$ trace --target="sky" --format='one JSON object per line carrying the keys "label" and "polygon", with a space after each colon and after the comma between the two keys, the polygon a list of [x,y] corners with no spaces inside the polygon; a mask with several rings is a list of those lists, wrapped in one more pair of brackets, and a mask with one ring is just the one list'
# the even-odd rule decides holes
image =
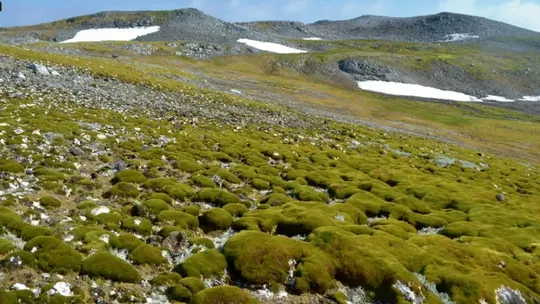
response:
{"label": "sky", "polygon": [[211,15],[224,20],[233,22],[263,20],[282,20],[301,21],[307,23],[319,20],[339,20],[353,18],[368,14],[401,17],[406,17],[431,14],[443,11],[475,15],[509,23],[540,32],[540,0],[87,0],[0,0],[3,5],[3,10],[0,14],[0,26],[11,26],[35,24],[103,11],[116,10],[165,10],[189,7],[195,7]]}

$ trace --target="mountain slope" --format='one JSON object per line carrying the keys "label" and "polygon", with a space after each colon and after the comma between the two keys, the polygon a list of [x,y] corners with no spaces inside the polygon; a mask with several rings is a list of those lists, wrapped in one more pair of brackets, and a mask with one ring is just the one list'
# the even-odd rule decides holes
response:
{"label": "mountain slope", "polygon": [[375,39],[401,41],[436,42],[449,39],[448,35],[459,34],[467,34],[471,36],[478,36],[482,39],[496,37],[538,35],[540,34],[535,32],[500,22],[480,17],[450,13],[439,13],[439,14],[406,18],[399,18],[368,15],[348,20],[334,21],[323,20],[310,24],[291,22],[262,22],[242,23],[242,25],[267,34],[293,38],[318,37],[330,40],[357,39]]}

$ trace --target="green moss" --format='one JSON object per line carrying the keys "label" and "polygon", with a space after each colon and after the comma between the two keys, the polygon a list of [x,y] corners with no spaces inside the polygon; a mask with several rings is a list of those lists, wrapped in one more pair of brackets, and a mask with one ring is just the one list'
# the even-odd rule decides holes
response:
{"label": "green moss", "polygon": [[217,186],[214,181],[207,177],[202,175],[196,175],[198,176],[194,176],[191,180],[192,184],[204,188],[217,188]]}
{"label": "green moss", "polygon": [[76,251],[68,245],[56,238],[51,236],[41,236],[34,238],[25,244],[24,251],[34,251],[33,253],[36,258],[38,267],[44,271],[49,272],[67,273],[71,271],[78,272],[81,266],[82,258],[81,254]]}
{"label": "green moss", "polygon": [[177,185],[172,185],[164,187],[163,190],[172,198],[176,200],[183,201],[185,200],[186,196],[186,194],[182,186],[181,188],[180,184],[175,184]]}
{"label": "green moss", "polygon": [[104,197],[108,197],[113,196],[121,198],[135,198],[139,197],[140,193],[136,186],[130,183],[124,182],[117,182],[105,195],[104,193]]}
{"label": "green moss", "polygon": [[82,210],[91,210],[96,208],[99,206],[93,201],[83,201],[77,205],[77,209]]}
{"label": "green moss", "polygon": [[191,291],[189,289],[182,285],[175,285],[167,288],[167,295],[169,299],[176,301],[188,303],[191,301],[193,295]]}
{"label": "green moss", "polygon": [[0,304],[31,304],[35,303],[35,296],[31,290],[26,290],[6,291],[0,290]]}
{"label": "green moss", "polygon": [[185,233],[188,237],[192,236],[192,232],[186,230],[185,228],[173,226],[165,226],[167,227],[163,227],[158,233],[159,236],[164,237],[164,238],[169,236],[171,233],[176,232]]}
{"label": "green moss", "polygon": [[298,264],[298,270],[295,274],[295,283],[294,288],[302,292],[313,290],[323,292],[332,287],[333,283],[332,275],[334,271],[334,264],[325,253],[319,250],[308,243],[279,236],[272,236],[265,233],[250,231],[242,231],[234,236],[224,245],[223,252],[231,268],[245,281],[256,284],[265,284],[269,282],[286,283],[289,270],[289,260],[295,260]]}
{"label": "green moss", "polygon": [[172,223],[176,226],[180,227],[184,229],[195,229],[199,227],[199,220],[194,216],[181,211],[171,210],[167,210],[159,213],[157,217],[157,221],[164,223]]}
{"label": "green moss", "polygon": [[238,196],[232,193],[217,189],[212,189],[206,188],[201,190],[198,194],[198,198],[203,201],[220,206],[224,206],[228,204],[235,203],[240,203]]}
{"label": "green moss", "polygon": [[342,292],[338,292],[340,291],[336,292],[335,292],[330,295],[330,299],[334,300],[335,301],[339,304],[347,304],[348,299],[346,295]]}
{"label": "green moss", "polygon": [[214,249],[215,247],[213,241],[207,238],[197,237],[193,237],[189,239],[189,244],[192,245],[200,245],[205,247],[209,249]]}
{"label": "green moss", "polygon": [[135,232],[142,235],[147,235],[151,234],[152,230],[152,224],[148,219],[144,218],[135,218],[129,217],[131,218],[126,218],[122,220],[121,227],[123,229]]}
{"label": "green moss", "polygon": [[224,256],[218,251],[214,249],[210,249],[193,255],[181,264],[178,270],[183,276],[199,278],[204,277],[204,278],[221,277],[227,267],[227,262]]}
{"label": "green moss", "polygon": [[28,225],[22,229],[21,234],[21,238],[26,241],[28,241],[36,237],[41,236],[50,236],[54,233],[51,230],[45,227]]}
{"label": "green moss", "polygon": [[259,179],[253,179],[251,182],[252,185],[255,189],[260,190],[270,190],[270,188],[271,188],[269,183],[263,180]]}
{"label": "green moss", "polygon": [[47,196],[40,198],[40,201],[39,201],[42,206],[49,209],[50,208],[56,208],[61,206],[63,204],[59,200],[53,197],[49,196]]}
{"label": "green moss", "polygon": [[24,173],[24,166],[14,160],[6,159],[0,159],[0,172],[11,173]]}
{"label": "green moss", "polygon": [[155,277],[150,280],[150,283],[155,286],[171,286],[177,284],[179,284],[182,279],[181,275],[177,273],[174,272],[170,273],[155,276]]}
{"label": "green moss", "polygon": [[195,295],[191,300],[190,304],[217,304],[224,303],[247,304],[254,304],[259,303],[249,296],[247,292],[243,291],[237,287],[229,286],[223,286],[221,287],[215,287],[203,290]]}
{"label": "green moss", "polygon": [[141,244],[132,251],[129,256],[129,259],[132,260],[135,265],[142,265],[146,264],[153,265],[159,265],[167,263],[167,259],[162,256],[162,251],[158,248],[145,244]]}
{"label": "green moss", "polygon": [[144,244],[144,242],[133,235],[128,233],[124,233],[119,235],[119,236],[115,238],[111,238],[109,242],[112,247],[122,250],[126,250],[129,252],[133,251],[136,248],[142,244]]}
{"label": "green moss", "polygon": [[155,215],[158,214],[163,211],[168,210],[169,210],[169,206],[165,201],[157,199],[152,199],[145,201],[143,204],[147,209],[150,213]]}
{"label": "green moss", "polygon": [[294,199],[289,197],[285,194],[275,193],[273,193],[269,195],[262,201],[262,203],[271,205],[272,206],[280,206],[289,202],[295,201],[294,200]]}
{"label": "green moss", "polygon": [[201,168],[195,161],[189,160],[181,160],[177,162],[175,168],[185,172],[192,173],[199,171]]}
{"label": "green moss", "polygon": [[174,186],[176,183],[174,179],[166,178],[157,178],[153,179],[150,179],[143,185],[147,188],[152,190],[157,191],[163,192],[165,187],[168,186]]}
{"label": "green moss", "polygon": [[245,213],[249,212],[249,208],[242,204],[238,203],[231,203],[233,204],[228,204],[223,207],[222,209],[226,210],[231,216],[236,217],[242,217]]}
{"label": "green moss", "polygon": [[114,281],[130,283],[140,283],[141,277],[137,271],[133,266],[121,259],[107,252],[101,252],[92,255],[86,259],[82,264],[81,273],[94,277],[102,277],[102,278]]}
{"label": "green moss", "polygon": [[206,287],[202,280],[201,279],[193,277],[186,277],[188,278],[183,278],[179,283],[189,289],[192,293],[193,294],[195,294],[205,289]]}
{"label": "green moss", "polygon": [[22,265],[28,267],[32,268],[34,267],[36,263],[36,259],[34,255],[26,251],[14,251],[6,256],[1,262],[1,264],[5,264],[9,262],[12,258],[16,258],[17,257],[21,259]]}
{"label": "green moss", "polygon": [[150,195],[149,199],[156,199],[164,201],[169,204],[173,203],[172,202],[172,199],[168,194],[164,193],[154,193]]}
{"label": "green moss", "polygon": [[141,184],[146,183],[147,179],[142,173],[136,170],[129,169],[118,172],[115,176],[111,181],[111,183],[116,184],[120,182],[130,183]]}
{"label": "green moss", "polygon": [[201,227],[207,232],[219,230],[225,230],[229,229],[233,221],[231,214],[227,211],[223,209],[219,208],[213,208],[202,214],[199,218],[199,222]]}
{"label": "green moss", "polygon": [[183,208],[183,210],[184,212],[194,216],[198,217],[200,213],[201,207],[197,205],[193,205]]}
{"label": "green moss", "polygon": [[11,242],[6,239],[4,239],[0,238],[0,255],[8,254],[10,252],[16,248],[15,246],[11,244]]}

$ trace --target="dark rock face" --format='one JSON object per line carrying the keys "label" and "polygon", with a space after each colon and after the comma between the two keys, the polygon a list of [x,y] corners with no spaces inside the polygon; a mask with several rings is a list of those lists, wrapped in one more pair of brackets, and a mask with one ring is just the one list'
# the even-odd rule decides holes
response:
{"label": "dark rock face", "polygon": [[344,72],[353,75],[357,81],[375,80],[388,81],[399,82],[403,80],[392,68],[384,66],[380,66],[365,60],[362,60],[350,58],[348,59],[344,59],[338,62],[339,69]]}

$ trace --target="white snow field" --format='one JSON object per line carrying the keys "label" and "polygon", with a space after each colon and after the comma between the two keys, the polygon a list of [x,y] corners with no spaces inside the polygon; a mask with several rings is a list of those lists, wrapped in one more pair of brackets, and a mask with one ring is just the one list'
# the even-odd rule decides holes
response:
{"label": "white snow field", "polygon": [[514,102],[515,100],[508,99],[504,97],[492,95],[488,95],[487,97],[481,99],[484,100],[490,101],[503,102]]}
{"label": "white snow field", "polygon": [[408,96],[426,98],[445,100],[469,102],[482,102],[482,100],[462,93],[450,91],[446,91],[430,87],[423,86],[415,84],[409,84],[393,82],[377,81],[361,81],[357,83],[359,87],[364,90],[399,96]]}
{"label": "white snow field", "polygon": [[63,43],[88,42],[111,41],[130,41],[142,36],[143,36],[160,31],[160,26],[152,26],[150,27],[122,28],[114,28],[92,29],[84,30],[77,32],[74,38],[60,42]]}
{"label": "white snow field", "polygon": [[303,38],[303,40],[319,41],[324,39],[317,37],[316,37],[310,37],[306,38]]}
{"label": "white snow field", "polygon": [[525,96],[519,101],[527,101],[540,102],[540,96]]}
{"label": "white snow field", "polygon": [[445,42],[450,42],[461,41],[471,39],[479,39],[480,37],[476,35],[470,35],[466,33],[455,33],[457,34],[453,34],[447,35],[442,38],[446,39],[442,41]]}
{"label": "white snow field", "polygon": [[282,54],[308,53],[307,52],[307,51],[296,49],[282,45],[274,43],[257,41],[256,40],[244,39],[240,39],[236,42],[243,43],[249,46],[260,50],[265,51]]}

